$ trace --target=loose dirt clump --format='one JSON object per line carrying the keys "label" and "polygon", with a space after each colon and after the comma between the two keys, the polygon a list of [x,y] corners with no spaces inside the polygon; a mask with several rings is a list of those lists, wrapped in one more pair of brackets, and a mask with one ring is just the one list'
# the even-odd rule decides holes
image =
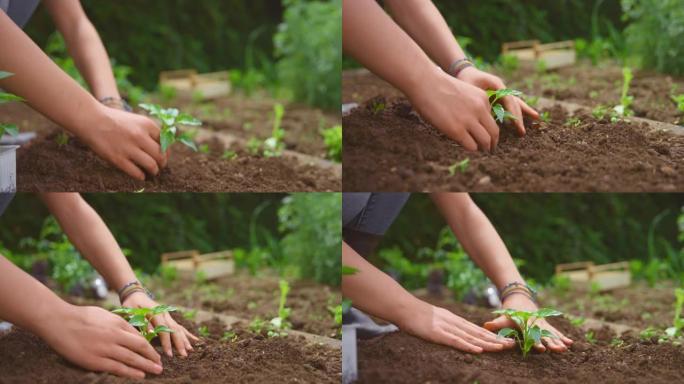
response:
{"label": "loose dirt clump", "polygon": [[[599,120],[587,114],[571,116],[560,107],[550,109],[550,122],[528,125],[526,137],[517,137],[510,128],[503,128],[497,151],[492,154],[467,152],[455,142],[421,119],[406,99],[378,96],[357,108],[343,118],[344,130],[343,187],[344,191],[436,191],[590,192],[671,191],[684,189],[684,137],[660,132],[652,132],[646,124],[621,121],[613,124],[607,119]],[[470,163],[462,170],[453,168],[454,164],[466,160]],[[379,111],[372,107],[380,101],[387,107]]]}
{"label": "loose dirt clump", "polygon": [[[681,380],[681,368],[684,363],[684,349],[678,346],[626,339],[621,347],[611,347],[612,333],[606,329],[596,333],[597,344],[584,341],[584,333],[570,324],[567,320],[551,318],[550,322],[575,342],[569,351],[564,353],[531,353],[524,361],[518,349],[497,353],[486,353],[479,355],[470,355],[451,348],[426,342],[403,332],[399,332],[359,342],[359,383],[391,382],[396,383],[475,383],[486,384],[513,383],[524,384],[547,383],[646,383],[653,384],[677,382]],[[491,310],[458,304],[446,305],[449,310],[477,324],[481,324],[493,318]]]}
{"label": "loose dirt clump", "polygon": [[[239,338],[234,341],[222,341],[221,336],[225,328],[216,320],[191,326],[186,321],[183,325],[196,334],[198,325],[205,325],[212,333],[201,341],[186,358],[176,357],[170,358],[161,353],[160,346],[155,347],[162,356],[163,373],[159,376],[148,375],[144,383],[274,383],[278,382],[325,383],[339,383],[341,379],[341,351],[325,347],[309,344],[301,337],[269,338],[253,334],[243,329],[233,329]],[[66,361],[41,340],[26,331],[16,329],[0,337],[0,384],[64,383],[120,383],[143,382],[123,379],[107,374],[88,372]]]}

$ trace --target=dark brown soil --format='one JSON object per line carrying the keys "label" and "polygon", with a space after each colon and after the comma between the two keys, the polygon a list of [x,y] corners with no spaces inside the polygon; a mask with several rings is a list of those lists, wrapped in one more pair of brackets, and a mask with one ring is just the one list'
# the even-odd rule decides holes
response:
{"label": "dark brown soil", "polygon": [[[508,86],[519,89],[527,94],[572,102],[592,107],[600,105],[611,106],[619,104],[623,80],[622,67],[608,63],[600,66],[592,66],[587,61],[572,67],[568,67],[542,74],[521,70],[506,77],[510,79]],[[684,124],[684,112],[677,109],[676,103],[672,100],[671,94],[684,94],[684,79],[679,79],[666,75],[645,71],[634,71],[634,78],[631,84],[629,94],[634,97],[633,107],[636,116],[674,124]]]}
{"label": "dark brown soil", "polygon": [[[38,384],[43,383],[124,383],[134,382],[162,383],[339,383],[341,379],[341,351],[309,344],[301,337],[269,338],[253,334],[240,328],[233,329],[239,339],[233,342],[220,340],[225,328],[218,320],[201,324],[207,327],[211,334],[199,343],[187,358],[169,358],[162,354],[164,372],[158,377],[149,376],[145,381],[132,381],[106,374],[87,372],[67,362],[42,341],[28,332],[16,329],[0,337],[0,383]],[[197,334],[196,326],[187,328]]]}
{"label": "dark brown soil", "polygon": [[[661,133],[651,133],[647,125],[627,122],[612,123],[607,120],[598,121],[590,115],[578,115],[579,125],[566,124],[570,116],[558,106],[550,111],[551,120],[528,128],[525,138],[519,138],[509,128],[502,129],[499,146],[495,154],[469,153],[436,129],[423,122],[405,98],[383,99],[388,108],[375,114],[370,107],[376,100],[368,102],[343,118],[344,129],[343,190],[348,191],[469,191],[572,192],[607,191],[616,192],[641,191],[672,191],[684,189],[684,137]],[[450,175],[449,167],[468,158],[470,163],[465,171]]]}
{"label": "dark brown soil", "polygon": [[[213,282],[198,287],[189,282],[177,281],[166,287],[158,281],[151,284],[153,291],[165,302],[192,308],[198,308],[250,320],[256,318],[269,319],[277,316],[279,300],[279,280],[276,276],[262,275],[256,277],[245,274],[238,274],[233,276],[221,278]],[[340,338],[340,328],[329,309],[341,303],[341,294],[337,288],[306,281],[297,281],[290,284],[291,288],[287,298],[287,307],[291,308],[291,319],[293,329],[319,335],[336,338]]]}
{"label": "dark brown soil", "polygon": [[[212,129],[224,131],[247,140],[253,137],[265,139],[271,136],[273,127],[273,109],[276,101],[265,97],[249,98],[236,96],[214,100],[207,104],[197,105],[189,105],[185,108],[211,125]],[[285,141],[287,149],[323,158],[327,158],[327,149],[320,131],[341,123],[339,113],[333,114],[299,104],[286,104],[282,127],[285,131]]]}
{"label": "dark brown soil", "polygon": [[666,282],[661,282],[655,287],[650,287],[643,283],[637,283],[629,287],[616,289],[605,293],[592,295],[588,289],[575,288],[565,292],[552,289],[544,290],[541,295],[545,303],[567,313],[587,318],[592,318],[631,326],[641,330],[651,326],[662,330],[672,325],[674,314],[674,285]]}
{"label": "dark brown soil", "polygon": [[[359,365],[360,383],[390,382],[395,383],[478,383],[483,384],[518,383],[523,384],[546,383],[671,383],[681,381],[681,368],[684,363],[684,349],[680,346],[627,339],[621,347],[609,346],[613,336],[608,328],[596,333],[597,343],[593,344],[584,341],[584,333],[563,319],[552,319],[551,323],[576,342],[567,353],[531,353],[524,361],[518,349],[497,353],[487,353],[475,356],[460,352],[451,348],[426,342],[402,332],[359,342]],[[447,308],[479,325],[492,318],[490,310],[462,305],[451,305]]]}

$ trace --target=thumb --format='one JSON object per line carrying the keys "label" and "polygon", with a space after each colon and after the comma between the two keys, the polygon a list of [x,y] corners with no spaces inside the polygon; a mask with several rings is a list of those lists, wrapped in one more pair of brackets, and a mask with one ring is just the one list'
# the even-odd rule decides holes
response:
{"label": "thumb", "polygon": [[515,327],[515,323],[509,318],[505,316],[501,316],[497,318],[484,324],[484,328],[490,331],[494,332],[499,330],[503,328],[509,327],[510,328]]}

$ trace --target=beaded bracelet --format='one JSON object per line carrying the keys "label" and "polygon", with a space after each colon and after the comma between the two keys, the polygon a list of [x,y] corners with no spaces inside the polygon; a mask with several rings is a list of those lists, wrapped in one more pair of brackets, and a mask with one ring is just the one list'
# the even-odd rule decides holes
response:
{"label": "beaded bracelet", "polygon": [[153,294],[140,283],[136,280],[128,283],[121,288],[118,292],[119,299],[122,304],[129,296],[136,292],[141,292],[146,294],[150,299],[154,299]]}
{"label": "beaded bracelet", "polygon": [[469,67],[474,67],[474,65],[468,57],[457,60],[450,65],[447,73],[454,77],[455,78],[457,78],[460,73],[461,72],[465,69]]}
{"label": "beaded bracelet", "polygon": [[116,108],[121,109],[125,111],[129,112],[133,111],[129,104],[125,100],[121,98],[111,97],[106,97],[99,100],[98,101],[102,104],[112,108]]}
{"label": "beaded bracelet", "polygon": [[518,282],[512,282],[503,287],[499,292],[500,298],[502,302],[508,297],[514,294],[523,294],[531,300],[535,302],[537,301],[537,292],[532,288],[526,284]]}

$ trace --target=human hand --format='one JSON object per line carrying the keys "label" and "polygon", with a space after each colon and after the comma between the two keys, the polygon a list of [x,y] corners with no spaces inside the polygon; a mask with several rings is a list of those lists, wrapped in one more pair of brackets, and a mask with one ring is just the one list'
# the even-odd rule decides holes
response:
{"label": "human hand", "polygon": [[89,122],[89,126],[79,131],[81,139],[99,156],[134,178],[140,180],[145,180],[145,173],[152,175],[158,175],[160,168],[166,166],[167,159],[166,154],[162,153],[159,143],[160,132],[156,123],[147,117],[105,106],[100,104],[97,109],[97,116],[94,120]]}
{"label": "human hand", "polygon": [[[173,333],[161,332],[159,336],[163,349],[167,356],[172,357],[173,355],[171,343],[172,341],[177,352],[182,356],[187,356],[187,352],[193,350],[190,340],[198,341],[199,339],[180,325],[171,317],[169,313],[164,313],[156,316],[150,320],[151,324],[155,327],[162,325],[167,327],[174,331]],[[160,305],[142,292],[135,292],[128,296],[122,304],[122,306],[132,308],[152,308]]]}
{"label": "human hand", "polygon": [[[456,78],[484,90],[498,90],[506,88],[505,84],[501,79],[493,75],[480,70],[474,67],[467,67],[460,72]],[[500,99],[501,103],[506,110],[513,114],[515,118],[513,121],[520,137],[525,135],[525,129],[523,121],[523,113],[531,117],[536,120],[540,118],[539,113],[529,106],[520,98],[516,96],[507,96]]]}
{"label": "human hand", "polygon": [[495,334],[460,317],[445,309],[422,302],[418,310],[407,311],[411,317],[397,325],[403,330],[428,341],[453,347],[462,351],[477,354],[484,352],[496,352],[505,349],[512,348],[515,344],[513,340],[499,337]]}
{"label": "human hand", "polygon": [[[553,352],[565,352],[569,346],[573,344],[573,341],[564,335],[554,327],[549,324],[545,319],[538,319],[534,324],[539,326],[542,330],[546,330],[557,336],[554,338],[545,337],[541,339],[543,343],[535,344],[535,349],[540,352],[544,352],[547,346]],[[510,309],[530,311],[534,311],[538,310],[537,305],[531,300],[523,295],[515,294],[507,297],[503,304],[503,308]],[[496,332],[504,328],[514,328],[518,326],[508,317],[504,315],[484,324],[485,328],[493,332]]]}
{"label": "human hand", "polygon": [[423,118],[464,147],[467,151],[475,151],[479,149],[485,151],[492,151],[496,147],[499,137],[499,128],[492,116],[489,100],[485,91],[475,86],[454,78],[439,70],[426,77],[419,88],[408,94],[412,104]]}
{"label": "human hand", "polygon": [[107,372],[120,376],[137,379],[145,378],[145,373],[160,374],[163,370],[160,356],[148,342],[141,336],[137,330],[122,318],[101,308],[68,305],[54,313],[53,321],[45,321],[40,324],[36,333],[64,358],[77,365],[92,371]]}

